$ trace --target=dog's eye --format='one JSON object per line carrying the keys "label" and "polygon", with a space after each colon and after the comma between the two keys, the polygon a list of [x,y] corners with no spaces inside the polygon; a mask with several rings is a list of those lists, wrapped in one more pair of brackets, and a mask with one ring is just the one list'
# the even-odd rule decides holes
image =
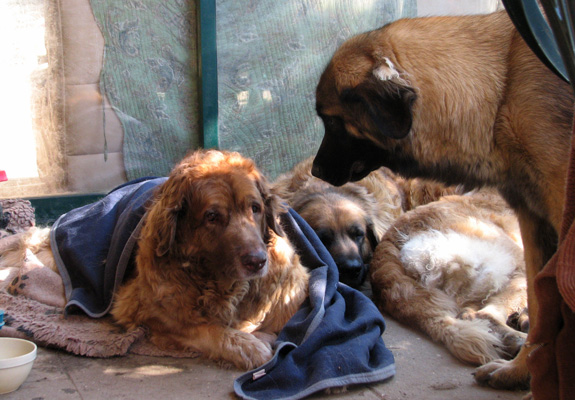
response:
{"label": "dog's eye", "polygon": [[210,210],[206,212],[204,217],[206,221],[212,223],[217,221],[219,216],[219,215],[216,211]]}
{"label": "dog's eye", "polygon": [[341,118],[333,116],[323,116],[323,121],[325,128],[331,131],[337,131],[341,130],[343,126],[343,122]]}
{"label": "dog's eye", "polygon": [[334,239],[334,235],[332,231],[324,229],[320,229],[316,231],[316,233],[321,242],[327,247],[329,247],[333,241]]}
{"label": "dog's eye", "polygon": [[349,231],[349,236],[353,238],[357,241],[363,240],[363,239],[365,236],[365,232],[362,230],[358,228],[354,228]]}
{"label": "dog's eye", "polygon": [[262,209],[260,204],[256,203],[254,203],[251,208],[253,213],[256,214],[260,213]]}

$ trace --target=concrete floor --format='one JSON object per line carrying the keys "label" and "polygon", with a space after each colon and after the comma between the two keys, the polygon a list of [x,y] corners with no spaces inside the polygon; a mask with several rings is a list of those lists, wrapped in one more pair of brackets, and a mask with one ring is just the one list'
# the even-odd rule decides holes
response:
{"label": "concrete floor", "polygon": [[[214,363],[201,359],[180,359],[137,356],[133,355],[109,359],[92,359],[41,348],[30,375],[25,383],[15,392],[0,396],[1,400],[81,399],[85,400],[100,399],[112,400],[119,399],[235,399],[232,381],[241,374],[236,370],[223,370]],[[387,329],[383,336],[385,344],[395,355],[397,374],[390,380],[376,384],[351,388],[345,393],[328,395],[323,393],[310,397],[317,399],[361,399],[398,400],[402,399],[443,400],[521,400],[527,392],[499,391],[478,386],[474,382],[472,374],[474,368],[463,364],[454,359],[443,347],[432,342],[424,336],[386,317]]]}

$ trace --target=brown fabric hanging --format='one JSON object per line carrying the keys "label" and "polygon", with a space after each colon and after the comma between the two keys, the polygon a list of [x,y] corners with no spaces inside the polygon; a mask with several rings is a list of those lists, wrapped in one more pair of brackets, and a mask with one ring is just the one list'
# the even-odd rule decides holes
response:
{"label": "brown fabric hanging", "polygon": [[535,291],[539,305],[539,311],[537,321],[530,336],[533,345],[537,347],[533,350],[528,359],[528,367],[532,376],[531,387],[534,400],[562,400],[573,399],[575,395],[575,212],[575,141],[572,141],[571,154],[567,178],[566,197],[562,226],[559,239],[559,247],[557,252],[537,276],[535,282]]}

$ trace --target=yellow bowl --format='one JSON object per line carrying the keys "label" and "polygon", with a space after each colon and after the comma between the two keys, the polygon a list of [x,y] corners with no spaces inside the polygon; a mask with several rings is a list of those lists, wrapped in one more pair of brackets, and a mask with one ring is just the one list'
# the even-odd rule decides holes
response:
{"label": "yellow bowl", "polygon": [[32,342],[22,339],[0,337],[0,394],[8,393],[17,390],[24,382],[27,378],[31,370],[37,354],[37,346]]}

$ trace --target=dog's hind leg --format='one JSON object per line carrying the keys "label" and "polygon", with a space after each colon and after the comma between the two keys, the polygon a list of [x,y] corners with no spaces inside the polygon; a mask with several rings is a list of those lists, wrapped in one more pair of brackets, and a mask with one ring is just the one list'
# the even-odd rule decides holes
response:
{"label": "dog's hind leg", "polygon": [[494,346],[498,356],[488,361],[498,358],[510,359],[516,356],[522,346],[525,342],[527,335],[523,332],[514,329],[507,325],[506,320],[501,321],[499,316],[500,312],[496,310],[497,306],[489,305],[477,311],[467,309],[462,312],[458,318],[469,321],[476,320],[482,320],[486,321],[488,325],[487,329],[494,335],[498,337],[498,342]]}
{"label": "dog's hind leg", "polygon": [[[489,297],[484,306],[476,311],[472,309],[466,309],[460,314],[460,318],[469,320],[479,318],[489,321],[491,331],[499,337],[503,346],[498,348],[498,352],[502,358],[509,359],[516,356],[526,339],[526,334],[519,329],[514,329],[508,325],[509,318],[514,315],[518,316],[527,308],[527,297],[526,282],[522,267],[511,278],[508,284],[498,293]],[[528,320],[522,322],[528,325]]]}
{"label": "dog's hind leg", "polygon": [[432,333],[432,338],[443,343],[453,355],[465,362],[475,365],[482,365],[502,357],[501,350],[504,346],[500,336],[492,329],[492,325],[489,321],[482,319],[467,320],[444,316],[444,317],[426,321],[427,331]]}
{"label": "dog's hind leg", "polygon": [[[525,251],[525,259],[528,293],[528,304],[530,324],[535,324],[538,310],[538,305],[534,291],[534,284],[535,276],[552,255],[556,246],[556,235],[550,225],[528,213],[517,212],[521,230],[521,234]],[[526,343],[515,358],[511,361],[501,360],[496,360],[477,369],[475,373],[475,378],[478,383],[498,389],[528,389],[530,380],[530,375],[526,361],[531,351],[535,346],[530,345],[529,334]]]}

